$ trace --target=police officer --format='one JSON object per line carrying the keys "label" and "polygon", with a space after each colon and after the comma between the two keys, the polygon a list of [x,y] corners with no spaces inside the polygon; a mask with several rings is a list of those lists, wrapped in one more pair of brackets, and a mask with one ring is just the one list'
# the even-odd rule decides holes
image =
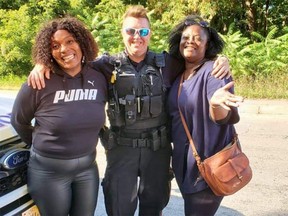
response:
{"label": "police officer", "polygon": [[[93,67],[100,71],[113,71],[111,77],[107,77],[110,84],[109,97],[109,102],[107,112],[110,122],[110,128],[102,133],[102,142],[106,149],[107,159],[107,166],[103,182],[102,183],[105,201],[106,210],[108,215],[134,215],[139,199],[139,215],[161,215],[162,209],[168,204],[170,193],[170,179],[169,172],[171,152],[171,148],[170,141],[167,135],[167,124],[168,120],[165,108],[166,88],[170,81],[164,80],[166,75],[165,66],[165,56],[148,51],[148,46],[151,35],[150,25],[145,9],[141,6],[135,6],[128,9],[124,17],[122,29],[122,34],[125,47],[125,51],[114,56],[105,56],[93,62]],[[171,78],[172,81],[177,72]]]}
{"label": "police officer", "polygon": [[148,51],[148,46],[151,35],[150,25],[145,8],[139,5],[128,8],[124,16],[122,27],[122,35],[126,50],[114,56],[105,55],[93,62],[94,69],[110,74],[107,78],[110,85],[107,114],[110,122],[110,128],[105,130],[102,134],[102,142],[107,151],[107,166],[104,178],[102,183],[106,209],[108,215],[134,215],[139,199],[139,215],[155,216],[160,214],[169,201],[171,174],[169,170],[170,165],[171,149],[168,128],[168,120],[165,105],[166,93],[172,82],[181,70],[181,64],[166,53],[158,54]]}
{"label": "police officer", "polygon": [[[168,120],[165,105],[166,94],[168,89],[177,75],[181,70],[181,63],[174,59],[166,53],[158,54],[148,51],[148,47],[151,34],[150,24],[144,6],[137,5],[129,7],[124,16],[122,27],[122,35],[126,50],[114,56],[104,55],[93,62],[93,67],[98,71],[104,73],[109,84],[109,100],[107,112],[111,126],[102,131],[102,143],[106,149],[107,165],[104,178],[102,183],[107,214],[121,216],[134,215],[139,200],[139,215],[161,215],[162,211],[169,201],[171,176],[170,167],[171,148],[168,129]],[[226,58],[222,58],[218,75],[230,69]],[[30,79],[41,76],[44,70],[39,74],[39,65],[31,72]],[[31,83],[36,87],[35,81]]]}

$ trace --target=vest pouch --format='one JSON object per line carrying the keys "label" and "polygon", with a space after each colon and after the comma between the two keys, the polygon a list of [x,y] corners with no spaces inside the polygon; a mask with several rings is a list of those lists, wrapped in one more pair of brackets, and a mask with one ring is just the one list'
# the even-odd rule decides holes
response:
{"label": "vest pouch", "polygon": [[105,149],[106,150],[110,150],[117,146],[117,137],[116,133],[112,131],[105,126],[103,126],[105,127],[100,130],[99,135],[100,141],[103,146]]}
{"label": "vest pouch", "polygon": [[125,96],[130,94],[130,95],[134,93],[136,89],[138,89],[137,77],[133,74],[123,73],[118,76],[116,81],[115,83],[115,87],[117,91],[118,97],[119,98],[125,97]]}
{"label": "vest pouch", "polygon": [[123,114],[121,114],[121,111],[119,106],[112,100],[113,101],[109,101],[109,103],[107,111],[107,115],[109,119],[110,123],[111,126],[115,126],[119,127],[124,125],[125,123]]}
{"label": "vest pouch", "polygon": [[150,97],[150,113],[152,117],[155,117],[161,114],[162,110],[163,103],[162,100],[162,95],[157,95],[159,96],[154,96]]}
{"label": "vest pouch", "polygon": [[154,130],[151,132],[152,140],[152,144],[151,149],[154,151],[158,151],[156,150],[160,149],[161,145],[160,138],[158,134],[158,130]]}
{"label": "vest pouch", "polygon": [[115,126],[119,127],[124,125],[125,123],[124,119],[123,114],[121,114],[120,110],[117,111],[113,109],[109,108],[107,110],[107,115],[109,119],[110,123],[111,126]]}
{"label": "vest pouch", "polygon": [[160,136],[161,140],[161,147],[163,148],[167,145],[168,141],[168,137],[166,136],[168,136],[166,127],[165,126],[161,126],[159,129]]}
{"label": "vest pouch", "polygon": [[150,97],[148,96],[145,96],[141,97],[141,108],[140,119],[145,119],[150,118],[149,106],[150,104]]}
{"label": "vest pouch", "polygon": [[137,105],[135,95],[126,95],[125,100],[125,120],[127,125],[131,125],[131,124],[135,123],[136,119]]}
{"label": "vest pouch", "polygon": [[148,66],[146,71],[145,71],[141,77],[144,89],[145,89],[145,91],[151,95],[158,95],[162,93],[163,91],[162,87],[163,83],[163,81],[161,77],[161,75],[157,69],[151,66]]}

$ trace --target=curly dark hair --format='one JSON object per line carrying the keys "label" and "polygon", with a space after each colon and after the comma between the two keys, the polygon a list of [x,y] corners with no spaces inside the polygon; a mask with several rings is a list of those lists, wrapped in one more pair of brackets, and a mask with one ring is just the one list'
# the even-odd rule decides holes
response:
{"label": "curly dark hair", "polygon": [[215,29],[211,28],[208,23],[204,19],[199,16],[195,15],[189,15],[177,25],[174,27],[170,34],[168,39],[169,45],[169,53],[176,58],[184,61],[183,57],[180,53],[179,48],[180,40],[181,42],[182,33],[187,27],[195,24],[200,26],[204,28],[206,33],[208,37],[208,45],[205,54],[205,58],[212,60],[213,59],[217,56],[217,54],[221,53],[224,47],[224,42],[222,38],[220,36]]}
{"label": "curly dark hair", "polygon": [[51,39],[54,33],[58,30],[67,30],[74,38],[79,45],[84,56],[86,61],[90,61],[94,60],[97,56],[99,51],[98,46],[91,33],[85,26],[82,22],[77,19],[73,17],[67,16],[68,17],[54,19],[44,25],[37,35],[35,41],[32,52],[32,56],[34,64],[39,63],[43,64],[52,69],[58,66],[57,62],[51,60],[53,59],[52,54],[51,43]]}

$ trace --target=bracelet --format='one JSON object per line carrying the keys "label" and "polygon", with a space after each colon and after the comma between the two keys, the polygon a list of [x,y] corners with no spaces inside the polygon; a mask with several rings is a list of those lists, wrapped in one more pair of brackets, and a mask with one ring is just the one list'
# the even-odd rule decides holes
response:
{"label": "bracelet", "polygon": [[213,105],[209,105],[212,107],[210,108],[216,109],[222,106],[219,105],[215,105],[217,106]]}

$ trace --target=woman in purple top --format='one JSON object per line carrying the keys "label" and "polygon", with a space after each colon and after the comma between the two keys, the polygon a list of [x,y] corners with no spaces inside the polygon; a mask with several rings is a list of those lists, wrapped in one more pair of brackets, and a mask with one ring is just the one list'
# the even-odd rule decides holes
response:
{"label": "woman in purple top", "polygon": [[[170,54],[185,61],[185,68],[183,72],[175,81],[170,91],[168,100],[169,112],[172,118],[172,129],[173,151],[172,164],[178,185],[181,191],[185,204],[185,215],[214,215],[218,208],[223,198],[214,194],[200,175],[194,158],[180,117],[178,104],[185,118],[198,152],[203,160],[222,149],[231,142],[235,132],[233,124],[239,122],[239,117],[237,109],[239,102],[243,101],[242,97],[234,95],[233,84],[232,78],[219,80],[211,75],[215,56],[221,52],[224,46],[224,42],[213,28],[209,27],[207,23],[202,18],[195,16],[189,16],[175,27],[169,37]],[[178,92],[179,84],[183,85],[178,99]]]}

